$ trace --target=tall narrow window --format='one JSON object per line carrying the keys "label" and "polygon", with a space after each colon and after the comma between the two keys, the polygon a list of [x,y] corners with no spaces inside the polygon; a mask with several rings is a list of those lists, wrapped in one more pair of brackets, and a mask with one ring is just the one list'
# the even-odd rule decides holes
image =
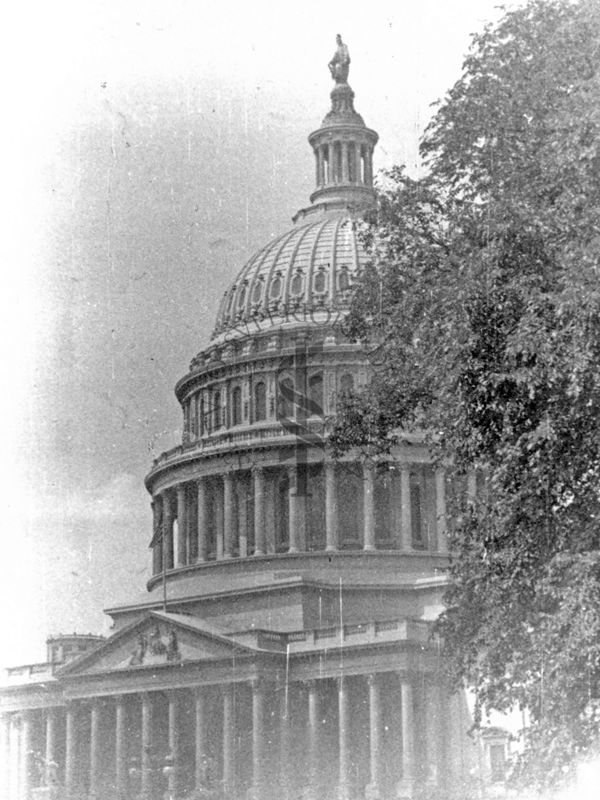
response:
{"label": "tall narrow window", "polygon": [[242,422],[242,391],[240,387],[235,387],[232,393],[232,426],[240,425]]}
{"label": "tall narrow window", "polygon": [[202,436],[205,432],[206,428],[205,411],[204,398],[202,397],[200,398],[199,413],[199,435]]}
{"label": "tall narrow window", "polygon": [[277,486],[277,496],[276,500],[277,506],[277,511],[275,521],[275,547],[277,552],[285,552],[289,546],[289,481],[287,476],[282,477]]}
{"label": "tall narrow window", "polygon": [[221,399],[220,392],[216,391],[213,396],[213,425],[216,430],[221,426]]}
{"label": "tall narrow window", "polygon": [[254,411],[256,421],[266,420],[266,386],[264,382],[260,382],[256,384],[254,391],[255,406]]}
{"label": "tall narrow window", "polygon": [[310,376],[309,385],[310,415],[323,416],[323,377],[321,373]]}
{"label": "tall narrow window", "polygon": [[349,395],[354,389],[354,379],[352,374],[347,373],[341,376],[340,383],[340,391],[341,395]]}
{"label": "tall narrow window", "polygon": [[422,499],[421,487],[418,485],[412,485],[410,489],[411,509],[411,518],[412,546],[416,549],[424,549],[425,543],[423,533],[423,524],[421,503]]}
{"label": "tall narrow window", "polygon": [[342,266],[338,275],[338,289],[343,292],[349,288],[349,279],[347,267],[345,265]]}
{"label": "tall narrow window", "polygon": [[290,418],[295,416],[294,391],[294,385],[291,378],[285,378],[279,381],[278,404],[278,414],[279,418]]}

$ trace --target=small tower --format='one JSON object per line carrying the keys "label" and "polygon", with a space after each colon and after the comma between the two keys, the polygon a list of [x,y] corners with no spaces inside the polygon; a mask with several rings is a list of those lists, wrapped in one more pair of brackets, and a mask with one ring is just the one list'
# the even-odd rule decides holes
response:
{"label": "small tower", "polygon": [[350,60],[347,47],[338,35],[336,52],[329,66],[335,85],[331,93],[331,108],[324,118],[321,127],[309,135],[308,139],[315,155],[316,187],[309,199],[313,206],[299,211],[293,221],[298,221],[319,210],[363,208],[374,203],[373,176],[373,153],[379,134],[366,126],[362,117],[354,108],[354,92],[347,82]]}

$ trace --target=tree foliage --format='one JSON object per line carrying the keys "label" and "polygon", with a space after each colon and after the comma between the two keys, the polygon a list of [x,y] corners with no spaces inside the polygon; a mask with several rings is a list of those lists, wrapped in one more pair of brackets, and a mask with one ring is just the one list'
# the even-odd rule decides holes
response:
{"label": "tree foliage", "polygon": [[398,167],[382,177],[377,209],[363,230],[371,261],[360,278],[346,326],[348,335],[365,343],[375,365],[368,389],[350,398],[330,440],[338,452],[357,446],[370,452],[385,451],[409,429],[426,427],[437,458],[451,460],[458,479],[472,469],[486,480],[475,505],[460,505],[453,531],[453,559],[445,612],[440,624],[453,677],[475,686],[482,708],[504,711],[516,705],[528,710],[530,722],[519,773],[524,782],[546,784],[565,778],[577,757],[598,745],[600,708],[600,5],[594,0],[532,0],[475,36],[462,75],[441,104],[424,135],[420,148],[428,169],[426,177],[415,182]]}

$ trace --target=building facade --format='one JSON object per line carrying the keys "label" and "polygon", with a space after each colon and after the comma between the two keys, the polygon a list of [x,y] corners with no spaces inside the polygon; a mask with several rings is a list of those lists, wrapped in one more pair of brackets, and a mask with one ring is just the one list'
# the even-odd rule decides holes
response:
{"label": "building facade", "polygon": [[353,454],[334,461],[327,448],[328,426],[342,397],[367,383],[370,365],[361,347],[345,339],[339,324],[347,310],[352,283],[366,261],[359,234],[361,216],[373,201],[373,153],[378,138],[356,111],[341,39],[332,73],[331,109],[309,140],[315,156],[316,185],[309,204],[295,215],[292,228],[251,257],[222,298],[211,343],[194,358],[175,390],[185,420],[182,443],[155,459],[146,481],[153,507],[152,576],[138,601],[106,610],[115,622],[111,637],[59,637],[49,641],[48,663],[11,669],[0,692],[0,750],[4,764],[0,796],[13,800],[61,797],[67,800],[217,798],[348,800],[453,796],[463,794],[476,758],[464,696],[450,694],[444,682],[439,645],[430,629],[439,612],[448,559],[445,470],[433,466],[422,439],[417,434],[384,459],[366,461]]}

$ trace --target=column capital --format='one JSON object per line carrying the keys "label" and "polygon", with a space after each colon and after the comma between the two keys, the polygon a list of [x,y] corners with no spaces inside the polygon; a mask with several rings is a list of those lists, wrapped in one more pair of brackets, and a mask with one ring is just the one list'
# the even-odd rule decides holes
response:
{"label": "column capital", "polygon": [[260,477],[264,476],[266,469],[265,465],[259,464],[253,464],[250,469],[250,471],[253,477]]}
{"label": "column capital", "polygon": [[380,685],[382,673],[378,672],[372,672],[367,675],[367,682],[369,686],[376,686]]}
{"label": "column capital", "polygon": [[307,678],[300,681],[301,685],[307,689],[311,690],[312,689],[318,689],[323,680],[316,677]]}
{"label": "column capital", "polygon": [[251,689],[254,694],[266,693],[272,686],[272,682],[266,678],[261,676],[262,677],[256,677],[249,679],[249,684]]}

